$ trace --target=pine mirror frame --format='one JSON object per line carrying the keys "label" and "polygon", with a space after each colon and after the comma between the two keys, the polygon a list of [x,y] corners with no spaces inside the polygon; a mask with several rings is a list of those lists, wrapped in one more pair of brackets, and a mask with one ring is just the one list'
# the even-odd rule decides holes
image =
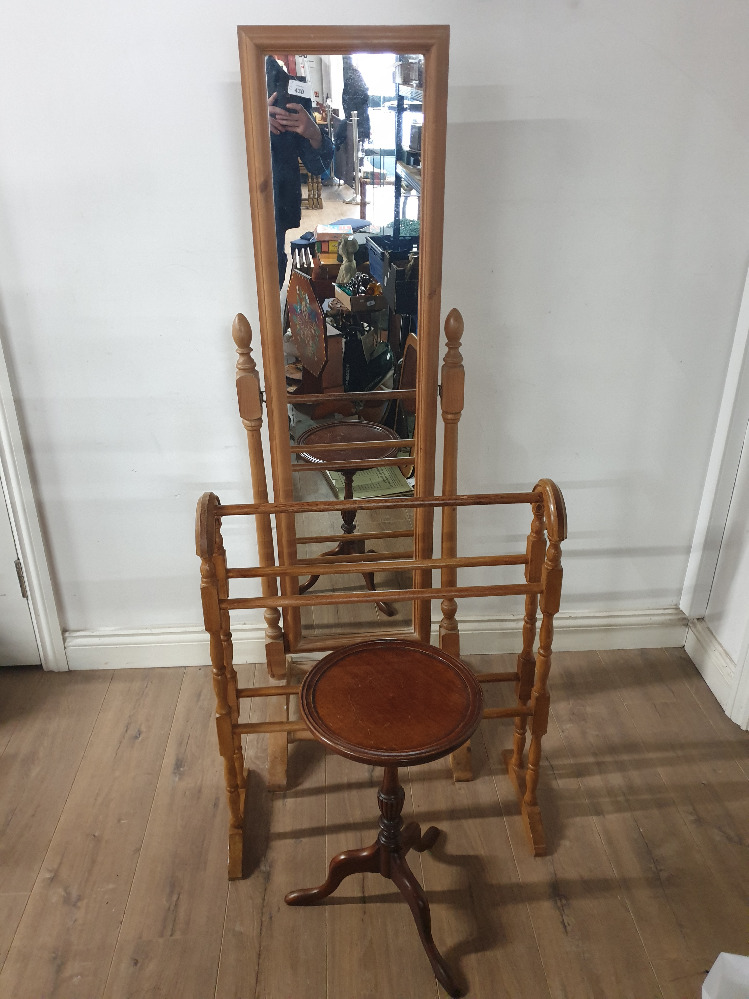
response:
{"label": "pine mirror frame", "polygon": [[[279,296],[265,66],[266,55],[281,51],[318,55],[342,55],[356,52],[418,54],[424,57],[422,157],[422,190],[420,208],[419,300],[414,495],[418,497],[434,495],[442,266],[449,43],[449,25],[263,25],[238,27],[238,35],[260,331],[274,501],[287,502],[293,498],[282,324]],[[414,558],[430,558],[432,553],[433,510],[414,510]],[[288,566],[298,561],[293,516],[284,515],[277,518],[279,560]],[[414,633],[420,640],[429,642],[431,610],[428,600],[414,605]],[[301,630],[297,608],[285,626],[290,652],[300,647]],[[282,593],[296,592],[298,580],[287,577],[282,584]],[[423,572],[413,574],[416,587],[430,585]]]}

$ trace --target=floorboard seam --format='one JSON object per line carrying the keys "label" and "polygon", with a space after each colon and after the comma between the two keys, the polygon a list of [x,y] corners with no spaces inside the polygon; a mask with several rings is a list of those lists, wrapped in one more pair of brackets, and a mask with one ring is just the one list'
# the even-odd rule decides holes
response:
{"label": "floorboard seam", "polygon": [[140,865],[142,846],[145,841],[151,821],[153,805],[161,779],[164,762],[174,723],[175,716],[186,674],[186,668],[182,666],[182,678],[175,699],[167,737],[164,742],[164,747],[158,776],[155,781],[148,817],[144,827],[140,843],[138,860],[134,868],[127,899],[122,912],[122,916],[112,952],[102,994],[106,996],[109,984],[122,930],[132,895],[133,886],[136,880],[138,869]]}
{"label": "floorboard seam", "polygon": [[[530,904],[526,900],[525,906],[531,928],[533,933],[539,960],[550,999],[553,995],[551,980],[543,956],[538,932],[534,920]],[[518,877],[518,883],[522,891],[524,883],[523,878],[512,841],[505,811],[502,805],[501,797],[497,783],[497,775],[492,771],[493,779],[499,802],[508,841]],[[544,761],[549,764],[548,757],[544,754]],[[499,774],[500,778],[504,771],[500,770]],[[490,769],[491,771],[491,760],[489,760]]]}
{"label": "floorboard seam", "polygon": [[[642,945],[644,954],[653,974],[654,980],[662,999],[664,995],[663,990],[648,950],[646,942],[641,931],[636,917],[629,903],[626,887],[623,883],[612,857],[608,849],[595,812],[591,804],[582,779],[577,777],[577,782],[587,806],[588,812],[610,868],[619,886],[619,894],[629,914],[637,936]],[[551,713],[560,734],[560,739],[574,769],[574,764],[565,739],[562,726],[555,716],[552,708]],[[598,659],[600,668],[605,670],[606,666],[599,652],[594,652]],[[626,711],[626,704],[617,690],[617,694]],[[642,836],[642,833],[635,819],[638,830]]]}
{"label": "floorboard seam", "polygon": [[[688,838],[691,842],[693,850],[702,857],[704,867],[711,873],[713,879],[718,883],[723,882],[723,877],[719,869],[715,869],[710,852],[705,850],[695,835],[692,828],[683,813],[682,808],[676,795],[672,790],[664,774],[662,766],[656,755],[654,762],[654,769],[661,783],[663,790],[680,821]],[[641,735],[635,718],[626,703],[622,702],[643,750],[647,753],[647,747]],[[638,823],[637,825],[650,854],[650,849]]]}
{"label": "floorboard seam", "polygon": [[92,722],[88,737],[77,767],[72,779],[53,830],[49,839],[44,855],[41,860],[22,912],[18,921],[4,960],[0,966],[0,974],[12,950],[27,907],[37,884],[46,859],[48,855],[56,833],[87,751],[105,700],[112,682],[113,673],[110,673],[109,681],[103,695],[98,709]]}

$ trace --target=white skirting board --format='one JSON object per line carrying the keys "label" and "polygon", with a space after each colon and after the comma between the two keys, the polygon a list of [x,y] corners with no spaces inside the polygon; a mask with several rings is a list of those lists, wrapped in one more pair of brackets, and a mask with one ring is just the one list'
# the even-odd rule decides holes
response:
{"label": "white skirting board", "polygon": [[733,697],[736,678],[736,665],[709,628],[704,619],[690,620],[685,646],[685,650],[723,709],[728,712]]}
{"label": "white skirting board", "polygon": [[[106,631],[78,631],[65,633],[65,648],[70,670],[209,665],[210,661],[207,634],[200,628],[110,632]],[[602,613],[558,614],[555,619],[553,648],[557,651],[576,651],[671,647],[684,647],[687,631],[687,619],[677,607],[651,610]],[[459,619],[462,654],[516,653],[521,649],[522,617],[505,617]],[[264,624],[237,626],[232,632],[236,663],[264,662]],[[434,621],[435,637],[438,621]]]}

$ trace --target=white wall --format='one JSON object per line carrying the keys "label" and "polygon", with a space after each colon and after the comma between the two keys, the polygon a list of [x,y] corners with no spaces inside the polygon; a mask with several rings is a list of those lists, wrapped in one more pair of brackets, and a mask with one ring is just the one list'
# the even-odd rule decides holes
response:
{"label": "white wall", "polygon": [[[563,610],[572,614],[670,611],[679,601],[749,254],[749,64],[742,52],[749,29],[749,7],[729,0],[610,0],[553,4],[513,0],[455,3],[382,1],[377,11],[382,21],[452,22],[443,305],[463,310],[469,391],[461,432],[461,478],[465,490],[527,487],[543,474],[555,478],[565,492],[570,515]],[[232,316],[242,310],[255,323],[254,282],[235,25],[278,19],[268,4],[86,4],[28,0],[0,23],[0,331],[10,358],[65,624],[74,633],[200,627],[193,529],[194,500],[208,487],[228,501],[248,496],[249,478],[233,392]],[[311,21],[309,4],[288,0],[282,15],[289,23]],[[484,546],[484,530],[463,533],[472,548]]]}

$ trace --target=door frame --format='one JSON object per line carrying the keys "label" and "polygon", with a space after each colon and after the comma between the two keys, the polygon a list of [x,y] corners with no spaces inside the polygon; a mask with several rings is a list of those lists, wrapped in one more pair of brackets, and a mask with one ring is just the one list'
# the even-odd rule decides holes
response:
{"label": "door frame", "polygon": [[46,670],[63,671],[69,668],[65,651],[63,635],[40,522],[35,499],[14,397],[3,346],[0,339],[0,479],[18,555],[24,571],[30,613],[42,666]]}
{"label": "door frame", "polygon": [[746,628],[738,661],[734,663],[712,634],[704,620],[714,579],[745,441],[749,439],[749,272],[745,282],[710,458],[682,595],[681,608],[689,619],[686,650],[729,717],[743,728],[749,727],[749,624]]}

